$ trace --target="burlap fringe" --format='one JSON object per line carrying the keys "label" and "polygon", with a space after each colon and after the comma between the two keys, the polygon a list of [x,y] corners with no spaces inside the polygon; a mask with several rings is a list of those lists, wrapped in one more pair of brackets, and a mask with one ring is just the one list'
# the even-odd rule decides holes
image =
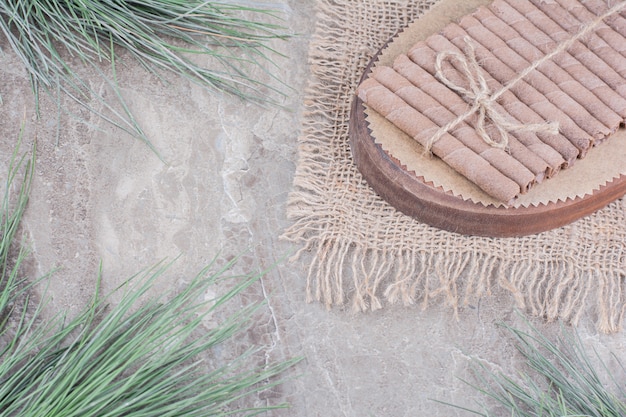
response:
{"label": "burlap fringe", "polygon": [[[575,325],[586,310],[595,314],[598,328],[603,333],[620,331],[626,305],[626,203],[619,201],[591,220],[583,220],[573,227],[532,237],[502,240],[461,236],[429,228],[397,212],[373,193],[353,166],[348,141],[349,108],[358,79],[370,56],[397,30],[421,13],[434,0],[412,1],[394,5],[384,0],[319,0],[317,29],[310,46],[311,74],[307,90],[294,187],[288,202],[287,214],[294,222],[281,237],[302,246],[294,258],[312,257],[307,274],[307,299],[322,302],[328,307],[349,305],[355,311],[378,310],[386,303],[419,304],[423,309],[436,302],[448,304],[457,317],[468,306],[500,289],[508,291],[520,308],[535,316],[551,320],[561,319]],[[386,29],[391,33],[376,33]]]}
{"label": "burlap fringe", "polygon": [[443,303],[450,307],[456,319],[463,308],[476,306],[480,298],[490,296],[502,288],[511,294],[518,308],[547,321],[561,320],[576,326],[582,314],[590,308],[595,313],[598,330],[604,333],[613,333],[621,330],[626,304],[624,294],[624,271],[587,268],[581,269],[578,261],[530,260],[505,260],[500,257],[469,250],[460,253],[426,252],[418,248],[403,250],[379,250],[366,248],[344,239],[319,241],[313,238],[291,261],[301,258],[306,251],[313,255],[307,274],[307,302],[319,301],[328,308],[350,306],[353,312],[375,311],[382,308],[385,302],[391,304],[418,305],[423,309],[434,303]]}

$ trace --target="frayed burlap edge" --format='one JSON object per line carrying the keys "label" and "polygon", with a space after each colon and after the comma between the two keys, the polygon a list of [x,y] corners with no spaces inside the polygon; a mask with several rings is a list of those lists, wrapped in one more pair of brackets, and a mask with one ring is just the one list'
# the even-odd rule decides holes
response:
{"label": "frayed burlap edge", "polygon": [[503,239],[463,236],[429,227],[401,214],[379,198],[362,179],[351,159],[348,136],[349,109],[358,80],[369,60],[384,43],[400,29],[419,16],[436,1],[340,0],[319,0],[318,5],[317,26],[309,50],[310,78],[307,89],[299,147],[299,157],[287,211],[294,223],[281,237],[302,246],[295,258],[305,259],[304,253],[309,252],[312,259],[307,272],[307,301],[317,300],[329,307],[349,305],[356,311],[378,310],[386,303],[420,304],[424,308],[436,302],[445,302],[457,316],[461,309],[500,289],[510,292],[518,306],[530,314],[550,320],[562,319],[575,325],[586,310],[592,313],[601,332],[610,333],[621,329],[625,307],[626,224],[624,200],[617,201],[595,214],[566,227],[533,236]]}

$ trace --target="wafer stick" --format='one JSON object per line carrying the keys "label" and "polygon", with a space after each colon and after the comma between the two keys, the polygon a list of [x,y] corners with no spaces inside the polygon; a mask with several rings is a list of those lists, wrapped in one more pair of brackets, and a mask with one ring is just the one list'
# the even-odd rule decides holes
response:
{"label": "wafer stick", "polygon": [[[614,69],[619,74],[623,77],[626,77],[626,58],[621,55],[616,53],[605,41],[594,33],[584,38],[583,37],[582,42],[601,59]],[[568,37],[573,33],[580,31],[581,25],[573,15],[567,10],[562,8],[558,3],[552,2],[546,2],[543,0],[529,0],[564,29],[569,32]]]}
{"label": "wafer stick", "polygon": [[[605,23],[626,38],[626,18],[624,18],[623,14],[617,14],[610,17],[605,20]],[[582,3],[586,8],[596,15],[600,15],[608,11],[609,9],[608,5],[604,1],[600,0],[583,0]]]}
{"label": "wafer stick", "polygon": [[[489,195],[504,203],[511,204],[521,191],[519,185],[501,173],[484,159],[478,155],[451,135],[446,133],[442,138],[433,144],[431,148],[432,152],[457,172],[472,182]],[[439,127],[391,91],[372,78],[368,78],[358,87],[357,94],[365,103],[423,146],[427,145],[431,136],[437,131]]]}
{"label": "wafer stick", "polygon": [[[474,128],[466,123],[461,123],[448,133],[453,136],[483,158],[502,173],[519,185],[522,193],[527,192],[535,181],[535,175],[516,159],[500,148],[490,146],[477,134]],[[443,126],[456,118],[453,113],[432,97],[413,84],[390,67],[383,66],[373,69],[371,76],[429,119],[439,127]]]}
{"label": "wafer stick", "polygon": [[[594,139],[590,132],[583,130],[581,119],[576,122],[572,117],[576,117],[574,109],[568,106],[569,103],[562,103],[557,99],[559,92],[548,88],[539,81],[538,85],[522,80],[510,86],[510,90],[522,101],[532,108],[539,108],[548,109],[541,112],[545,115],[545,119],[558,122],[565,135],[579,151],[579,158],[584,157]],[[519,74],[497,58],[485,47],[479,43],[474,43],[476,54],[486,71],[494,78],[505,86]],[[428,39],[429,45],[440,52],[446,50],[448,44],[454,45],[460,50],[467,47],[466,41],[467,33],[457,25],[449,25],[442,32],[445,36],[434,36]]]}
{"label": "wafer stick", "polygon": [[[609,128],[610,133],[614,133],[625,118],[619,114],[599,99],[592,91],[572,77],[569,73],[550,60],[538,67],[539,71],[549,78],[563,91],[573,98],[595,118]],[[541,56],[542,52],[529,42],[522,38],[518,32],[498,18],[487,8],[481,7],[472,15],[491,34],[496,34],[506,43],[506,47],[513,50],[526,60],[526,65]],[[465,20],[461,20],[460,25],[464,26]]]}
{"label": "wafer stick", "polygon": [[[626,52],[626,40],[623,35],[617,32],[605,23],[597,25],[596,35],[607,43],[613,50],[619,52],[623,57]],[[579,0],[555,0],[566,10],[568,10],[572,17],[574,17],[581,24],[586,24],[593,21],[597,18],[597,15],[588,10]]]}
{"label": "wafer stick", "polygon": [[[603,139],[615,130],[619,125],[621,118],[605,106],[599,102],[602,107],[599,112],[601,117],[602,110],[607,111],[606,116],[613,114],[613,118],[607,117],[607,125],[601,121],[581,104],[587,101],[592,103],[595,96],[579,84],[570,89],[565,83],[565,90],[544,73],[548,71],[550,60],[543,65],[543,70],[539,69],[532,72],[526,77],[527,82],[534,87],[566,114],[582,129],[588,133],[594,140]],[[466,16],[456,25],[450,25],[442,32],[455,43],[452,37],[461,39],[468,34],[488,50],[492,56],[499,60],[503,69],[508,69],[512,78],[534,64],[521,56],[507,45],[501,38],[502,34],[492,32],[473,16]],[[613,130],[609,127],[613,125]]]}
{"label": "wafer stick", "polygon": [[[579,157],[583,157],[591,145],[592,137],[578,126],[567,114],[557,107],[533,86],[522,80],[509,89],[523,102],[543,116],[545,121],[558,121],[561,130],[565,136],[579,150]],[[483,46],[476,44],[476,53],[488,74],[503,84],[514,78],[517,74],[497,59]],[[448,35],[455,39],[450,40],[441,35],[434,35],[427,39],[428,45],[438,52],[449,50],[456,46],[457,50],[466,46],[463,37],[451,36],[451,26],[447,26],[444,31],[448,31]],[[457,29],[462,29],[454,24]]]}
{"label": "wafer stick", "polygon": [[[466,46],[464,38],[470,35],[476,43],[477,55],[484,61],[484,65],[492,75],[502,83],[507,83],[533,64],[521,57],[501,40],[497,34],[493,34],[477,20],[470,16],[466,16],[461,21],[465,28],[455,24],[448,25],[441,33],[458,47],[462,48]],[[524,80],[525,84],[520,80],[520,87],[523,91],[525,85],[530,85],[576,123],[577,126],[588,134],[587,139],[573,143],[585,153],[590,145],[588,141],[603,138],[611,132],[606,126],[599,122],[578,103],[560,89],[556,84],[539,71],[531,71]],[[515,92],[521,89],[514,88]]]}
{"label": "wafer stick", "polygon": [[[575,57],[592,72],[596,74],[608,85],[624,98],[626,98],[626,86],[623,82],[624,78],[586,46],[582,43],[578,41],[570,47],[569,52]],[[519,1],[510,5],[522,15],[529,19],[537,27],[549,36],[555,43],[549,47],[552,49],[556,48],[558,43],[572,36],[556,23],[541,10],[528,1]],[[494,0],[491,7],[496,13],[499,8],[509,6],[502,0]]]}
{"label": "wafer stick", "polygon": [[[552,176],[560,170],[565,161],[553,148],[545,144],[534,134],[526,132],[514,132],[509,142],[510,154],[535,174],[537,182],[541,182],[543,175]],[[393,68],[406,79],[429,95],[437,100],[456,116],[464,114],[469,105],[455,93],[446,87],[432,75],[409,59],[407,55],[401,54],[394,60]],[[496,104],[500,112],[506,112],[500,105]]]}
{"label": "wafer stick", "polygon": [[[618,113],[622,118],[626,118],[626,99],[619,94],[597,75],[591,71],[577,59],[568,52],[564,52],[555,56],[553,60],[558,66],[566,71],[574,78],[591,91],[608,106]],[[495,18],[499,19],[517,32],[520,36],[519,40],[514,39],[508,42],[513,48],[517,43],[526,41],[532,44],[544,54],[551,52],[555,48],[555,43],[550,37],[508,4],[502,1],[495,1],[489,10]],[[492,20],[486,19],[485,24]]]}
{"label": "wafer stick", "polygon": [[[545,122],[545,118],[541,113],[542,109],[536,108],[534,109],[521,102],[510,90],[501,95],[499,101],[506,110],[511,115],[521,122],[531,124]],[[565,167],[572,165],[579,154],[578,150],[567,138],[560,134],[556,135],[539,133],[537,137],[556,151],[562,156],[565,161]],[[436,73],[435,66],[435,57],[437,52],[423,42],[418,42],[407,54],[410,59],[427,71],[432,75]],[[497,81],[485,73],[489,86],[494,90],[500,90],[503,86]],[[458,50],[456,47],[448,42],[450,48]],[[548,117],[552,108],[548,106]]]}
{"label": "wafer stick", "polygon": [[[609,71],[597,74],[591,71],[578,59],[568,52],[564,52],[553,57],[554,62],[570,74],[582,84],[590,90],[608,106],[613,109],[622,117],[626,117],[626,85],[620,82],[621,77],[604,63],[603,65]],[[526,40],[534,45],[545,54],[551,52],[556,46],[554,40],[511,6],[503,1],[496,0],[490,7],[490,11],[497,17],[514,29]]]}

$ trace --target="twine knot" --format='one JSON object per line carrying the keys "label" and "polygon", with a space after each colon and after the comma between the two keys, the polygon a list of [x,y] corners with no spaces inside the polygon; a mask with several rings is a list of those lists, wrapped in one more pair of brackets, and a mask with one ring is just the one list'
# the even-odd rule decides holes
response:
{"label": "twine knot", "polygon": [[[465,54],[454,51],[441,51],[436,58],[435,68],[437,78],[450,89],[461,94],[465,100],[473,105],[470,109],[439,129],[430,139],[427,145],[427,151],[430,152],[432,145],[448,132],[472,115],[477,113],[477,119],[475,128],[478,135],[490,146],[504,149],[508,149],[509,133],[514,132],[523,132],[558,134],[559,126],[557,122],[549,122],[537,124],[522,124],[511,121],[497,110],[496,103],[499,97],[522,78],[518,77],[506,86],[496,92],[492,93],[483,74],[477,60],[474,46],[470,38],[466,36],[464,40],[467,46]],[[443,68],[444,62],[449,62],[454,65],[461,75],[467,82],[468,88],[454,82],[445,75]],[[498,133],[499,138],[494,140],[485,129],[488,118]]]}

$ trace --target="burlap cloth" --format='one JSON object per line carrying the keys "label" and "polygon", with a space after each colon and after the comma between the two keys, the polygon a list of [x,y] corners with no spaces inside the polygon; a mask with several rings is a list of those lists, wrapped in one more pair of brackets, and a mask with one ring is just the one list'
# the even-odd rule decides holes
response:
{"label": "burlap cloth", "polygon": [[421,15],[435,0],[318,0],[317,27],[309,50],[310,72],[299,144],[299,157],[292,190],[288,204],[288,216],[295,221],[281,236],[302,246],[296,257],[306,251],[313,252],[306,282],[309,300],[315,299],[329,306],[347,304],[357,311],[380,308],[386,303],[420,303],[424,308],[435,302],[448,303],[456,314],[499,287],[510,292],[519,306],[531,314],[550,320],[561,319],[576,324],[584,310],[591,312],[601,332],[615,332],[620,330],[625,307],[626,225],[624,199],[618,200],[595,214],[562,228],[522,238],[491,238],[464,236],[430,227],[400,213],[378,197],[363,179],[354,164],[349,146],[348,127],[351,104],[358,81],[372,56],[399,30]]}

